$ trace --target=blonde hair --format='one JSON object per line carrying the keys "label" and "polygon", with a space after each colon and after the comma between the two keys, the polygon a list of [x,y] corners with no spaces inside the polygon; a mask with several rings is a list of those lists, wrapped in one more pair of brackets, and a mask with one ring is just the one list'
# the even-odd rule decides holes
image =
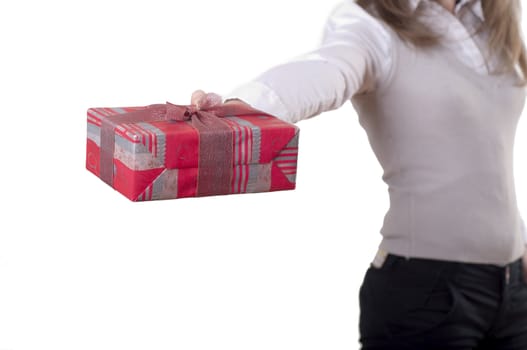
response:
{"label": "blonde hair", "polygon": [[[494,73],[501,73],[514,71],[517,64],[523,76],[520,85],[523,86],[527,85],[527,54],[522,36],[521,19],[521,7],[520,0],[481,0],[485,21],[473,34],[483,30],[489,30],[488,45],[490,53],[502,57],[503,66]],[[411,11],[409,0],[356,0],[357,4],[373,15],[384,21],[389,27],[393,29],[402,40],[412,42],[415,46],[424,47],[436,45],[441,38],[441,34],[435,32],[419,20],[421,12],[419,7],[415,12]]]}

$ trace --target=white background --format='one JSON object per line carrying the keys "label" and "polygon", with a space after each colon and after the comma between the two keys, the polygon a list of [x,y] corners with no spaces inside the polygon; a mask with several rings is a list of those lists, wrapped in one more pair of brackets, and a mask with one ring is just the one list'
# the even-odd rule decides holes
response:
{"label": "white background", "polygon": [[[224,94],[268,68],[315,47],[327,16],[338,1],[264,0],[123,1],[20,1],[0,5],[0,76],[2,119],[2,209],[0,231],[0,349],[96,349],[100,350],[165,349],[199,350],[210,349],[358,349],[359,287],[381,237],[379,232],[388,204],[387,188],[381,179],[382,173],[350,102],[338,109],[298,123],[301,130],[296,190],[137,203],[130,202],[85,169],[86,111],[89,107],[143,105],[168,101],[178,104],[190,103],[190,94],[197,89]],[[527,118],[524,114],[518,127],[515,154],[515,173],[519,208],[527,217]]]}

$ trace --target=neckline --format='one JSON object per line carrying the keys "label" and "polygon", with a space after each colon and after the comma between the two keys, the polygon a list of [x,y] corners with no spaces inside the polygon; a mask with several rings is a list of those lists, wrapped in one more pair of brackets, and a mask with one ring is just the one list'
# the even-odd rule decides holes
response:
{"label": "neckline", "polygon": [[[443,24],[442,20],[438,26],[438,19],[425,11],[424,15],[426,24],[438,32],[457,33],[457,35],[452,36],[442,35],[440,39],[440,45],[446,47],[447,50],[452,50],[452,46],[458,43],[462,45],[470,45],[470,52],[476,52],[477,57],[473,58],[477,60],[474,65],[484,66],[485,74],[481,74],[471,67],[466,66],[477,74],[485,76],[489,75],[489,70],[490,68],[483,53],[465,25],[458,16],[448,11],[446,8],[435,1],[428,1],[434,4],[428,9],[450,18],[445,20]],[[453,32],[451,28],[453,26],[457,26]]]}

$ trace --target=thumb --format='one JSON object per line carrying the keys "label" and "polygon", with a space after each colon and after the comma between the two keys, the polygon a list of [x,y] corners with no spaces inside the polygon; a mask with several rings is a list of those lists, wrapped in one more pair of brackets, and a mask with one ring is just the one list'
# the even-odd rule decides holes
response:
{"label": "thumb", "polygon": [[203,90],[197,90],[193,92],[191,98],[191,104],[194,105],[198,106],[201,100],[206,94]]}

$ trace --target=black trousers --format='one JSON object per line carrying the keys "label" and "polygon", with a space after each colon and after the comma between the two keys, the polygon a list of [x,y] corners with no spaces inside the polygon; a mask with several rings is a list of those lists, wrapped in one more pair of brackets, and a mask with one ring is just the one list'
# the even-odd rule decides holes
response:
{"label": "black trousers", "polygon": [[359,325],[361,350],[452,350],[486,350],[490,349],[511,350],[527,350],[527,283],[523,277],[522,259],[519,259],[505,266],[456,262],[417,258],[409,258],[388,254],[382,266],[378,268],[370,264],[359,291],[360,310]]}

